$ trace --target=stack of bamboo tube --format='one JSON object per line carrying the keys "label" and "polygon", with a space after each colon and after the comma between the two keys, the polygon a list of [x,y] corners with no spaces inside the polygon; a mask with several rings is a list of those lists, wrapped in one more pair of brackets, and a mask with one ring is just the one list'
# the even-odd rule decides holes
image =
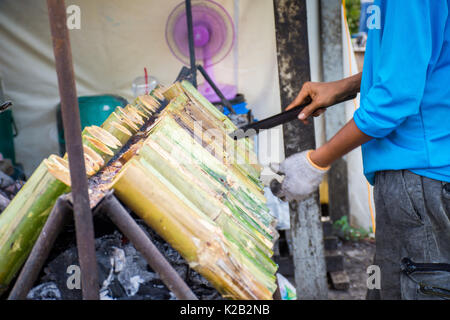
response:
{"label": "stack of bamboo tube", "polygon": [[[118,197],[169,243],[188,261],[190,265],[212,283],[224,297],[235,299],[271,299],[276,287],[276,264],[271,260],[273,244],[278,235],[274,227],[275,221],[268,212],[259,179],[261,168],[258,164],[252,141],[247,139],[235,141],[227,135],[236,129],[232,122],[211,104],[187,81],[173,85],[165,91],[159,90],[152,95],[162,100],[161,92],[170,103],[160,114],[156,114],[159,107],[158,100],[149,95],[140,97],[131,105],[116,109],[101,127],[91,126],[82,131],[87,177],[95,175],[115,158],[133,136],[140,134],[143,138],[122,157],[119,168],[107,183],[106,189],[114,188]],[[26,195],[19,194],[0,217],[0,285],[7,285],[23,263],[39,233],[57,197],[68,190],[70,183],[67,157],[50,156],[41,165],[21,192],[32,190],[33,194],[28,196],[30,204],[22,207],[19,200]],[[30,222],[28,217],[34,214],[41,216],[41,221]],[[20,250],[21,257],[11,255],[14,250],[8,250],[8,246]],[[44,203],[39,195],[48,193]],[[44,175],[49,181],[41,184]],[[153,119],[151,126],[144,127]]]}
{"label": "stack of bamboo tube", "polygon": [[[70,176],[67,155],[62,158],[52,154],[48,159],[44,159],[24,186],[0,216],[0,294],[5,291],[26,260],[44,225],[58,197],[70,191]],[[98,172],[112,159],[134,134],[138,132],[144,121],[154,115],[160,104],[152,95],[139,97],[133,104],[123,108],[117,107],[101,127],[94,126],[85,128],[82,134],[85,163],[87,176],[91,177]]]}

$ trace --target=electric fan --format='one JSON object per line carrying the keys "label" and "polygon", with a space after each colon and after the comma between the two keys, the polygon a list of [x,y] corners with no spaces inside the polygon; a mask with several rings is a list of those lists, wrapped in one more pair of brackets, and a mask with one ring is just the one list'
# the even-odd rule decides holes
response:
{"label": "electric fan", "polygon": [[[222,61],[229,53],[234,45],[235,37],[234,25],[230,16],[224,8],[219,4],[210,0],[192,0],[192,11],[193,29],[195,52],[196,59],[203,62],[203,66],[211,79],[216,83],[213,70],[213,66]],[[188,36],[187,19],[185,3],[183,2],[176,6],[169,16],[166,26],[166,38],[169,48],[176,58],[186,65],[190,65],[189,45]],[[209,84],[206,82],[199,86],[199,90],[210,102],[217,102],[221,101]],[[231,100],[236,96],[237,90],[235,86],[224,84],[216,84],[227,100]]]}

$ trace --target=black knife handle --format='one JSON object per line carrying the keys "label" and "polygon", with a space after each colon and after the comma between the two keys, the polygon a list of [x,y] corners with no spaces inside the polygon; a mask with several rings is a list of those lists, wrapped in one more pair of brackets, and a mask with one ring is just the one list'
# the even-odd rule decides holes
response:
{"label": "black knife handle", "polygon": [[[301,111],[306,107],[312,102],[311,98],[308,98],[308,101],[288,111],[283,112],[279,114],[266,119],[259,122],[252,123],[244,126],[239,129],[244,131],[248,130],[253,129],[257,132],[261,130],[274,128],[279,125],[284,124],[296,119]],[[335,104],[339,104],[347,101],[356,98],[357,94],[353,94],[337,101]],[[320,108],[315,111],[322,109],[327,109],[325,108]]]}

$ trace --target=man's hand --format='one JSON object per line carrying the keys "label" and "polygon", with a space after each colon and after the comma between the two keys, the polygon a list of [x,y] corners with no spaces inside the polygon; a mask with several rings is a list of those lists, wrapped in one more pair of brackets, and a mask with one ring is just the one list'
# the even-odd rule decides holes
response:
{"label": "man's hand", "polygon": [[286,111],[291,109],[306,102],[309,98],[312,102],[306,107],[302,111],[299,116],[299,119],[303,121],[305,124],[309,123],[307,119],[311,116],[315,117],[319,116],[325,112],[327,107],[334,105],[337,100],[339,92],[336,87],[334,83],[316,82],[306,82],[303,86],[301,90],[296,98],[286,109]]}
{"label": "man's hand", "polygon": [[285,201],[302,201],[315,191],[317,190],[325,174],[330,168],[322,168],[313,163],[310,157],[312,150],[295,154],[288,158],[280,164],[278,172],[285,175],[285,177],[280,188],[271,188],[273,193],[278,197]]}
{"label": "man's hand", "polygon": [[324,176],[333,162],[357,147],[372,140],[372,137],[368,136],[358,129],[353,119],[352,119],[328,142],[316,150],[305,151],[294,155],[288,158],[275,169],[273,164],[271,166],[274,171],[284,174],[285,178],[281,184],[274,180],[271,184],[271,189],[274,194],[283,200],[292,201],[294,200],[301,201],[305,199],[318,188]]}
{"label": "man's hand", "polygon": [[306,107],[303,110],[299,115],[299,119],[306,124],[308,123],[308,118],[311,116],[317,117],[325,112],[327,108],[335,104],[340,100],[346,97],[350,96],[359,92],[362,74],[360,73],[356,75],[342,80],[331,82],[306,82],[303,86],[295,100],[285,109],[287,111],[306,102],[309,98],[312,102]]}

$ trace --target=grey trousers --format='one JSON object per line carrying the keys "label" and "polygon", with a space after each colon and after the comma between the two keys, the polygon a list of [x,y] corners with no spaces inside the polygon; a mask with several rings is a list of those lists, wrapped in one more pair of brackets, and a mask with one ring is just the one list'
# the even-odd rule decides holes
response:
{"label": "grey trousers", "polygon": [[374,264],[380,267],[381,279],[381,290],[369,290],[367,299],[411,299],[415,300],[426,299],[442,299],[442,296],[426,293],[420,289],[419,283],[442,288],[450,289],[450,272],[439,271],[415,273],[410,276],[405,275],[401,270],[401,260],[406,257],[418,263],[450,263],[450,184],[423,177],[406,170],[400,171],[387,171],[377,172],[375,180],[374,197],[376,209],[376,251]]}

